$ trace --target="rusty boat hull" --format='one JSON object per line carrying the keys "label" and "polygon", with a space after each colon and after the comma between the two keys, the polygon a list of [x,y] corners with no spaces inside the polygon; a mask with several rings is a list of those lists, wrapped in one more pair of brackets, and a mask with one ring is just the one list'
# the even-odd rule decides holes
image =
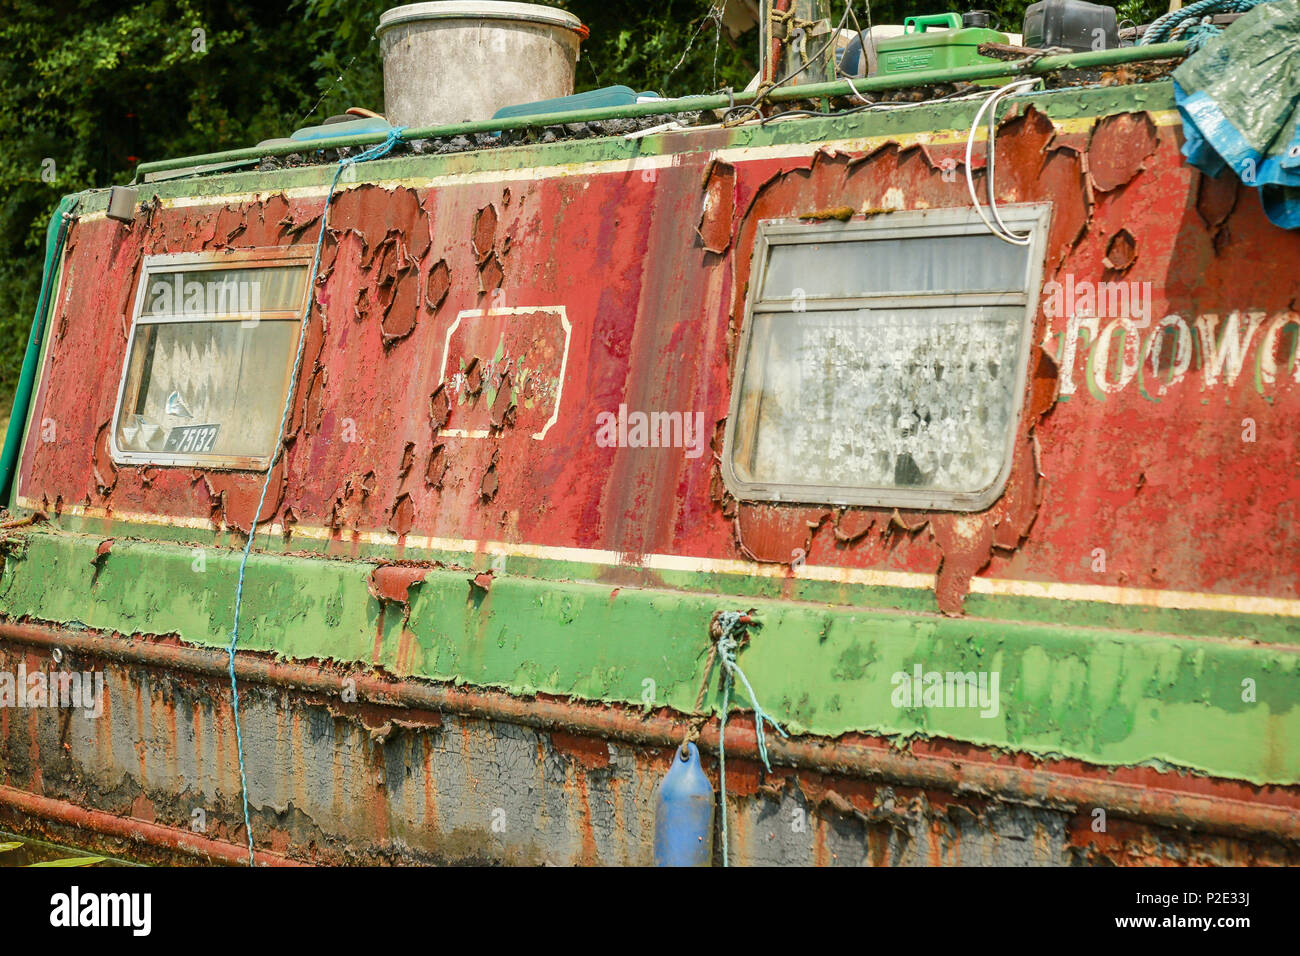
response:
{"label": "rusty boat hull", "polygon": [[[130,460],[113,425],[149,257],[310,253],[334,166],[284,164],[144,184],[142,211],[129,226],[106,219],[104,193],[82,195],[62,260],[2,546],[0,671],[103,673],[102,714],[39,706],[0,708],[0,829],[67,837],[149,861],[245,862],[241,756],[258,863],[477,863],[645,865],[652,861],[656,786],[693,727],[715,783],[719,742],[716,696],[697,708],[717,611],[752,609],[762,622],[739,658],[764,705],[791,735],[767,737],[772,769],[762,767],[750,711],[734,712],[725,731],[732,863],[859,865],[1293,864],[1300,861],[1300,538],[1296,529],[1297,285],[1300,238],[1273,227],[1236,179],[1210,180],[1184,164],[1170,81],[1155,72],[1019,97],[997,126],[999,202],[1045,208],[1040,283],[1127,281],[1152,290],[1148,325],[1099,309],[1052,308],[1037,285],[1006,474],[992,503],[974,510],[745,499],[722,469],[760,223],[834,231],[902,212],[969,208],[961,155],[978,100],[751,124],[403,153],[358,167],[335,194],[284,447],[257,516],[263,473],[247,462],[152,464]],[[621,407],[703,413],[709,435],[704,452],[598,445],[597,416]],[[997,715],[891,701],[891,676],[914,670],[1001,673]],[[226,656],[242,548],[252,530],[238,652]],[[237,743],[229,669],[240,687]]]}

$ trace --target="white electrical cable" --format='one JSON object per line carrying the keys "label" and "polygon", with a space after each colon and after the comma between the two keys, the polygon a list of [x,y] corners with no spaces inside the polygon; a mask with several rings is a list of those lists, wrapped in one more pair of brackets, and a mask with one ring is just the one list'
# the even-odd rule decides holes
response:
{"label": "white electrical cable", "polygon": [[[1002,218],[996,202],[995,187],[996,139],[997,132],[996,123],[997,104],[995,103],[989,111],[988,134],[986,142],[987,162],[986,190],[989,207],[999,227],[1005,235],[1015,238],[1020,245],[1028,245],[1031,240],[1031,232],[1017,233],[1010,229]],[[1034,80],[1031,86],[1037,84]]]}
{"label": "white electrical cable", "polygon": [[863,104],[870,104],[873,102],[858,91],[853,81],[853,78],[845,74],[842,78],[847,82],[850,89],[855,97]]}
{"label": "white electrical cable", "polygon": [[[982,221],[995,236],[1011,244],[1026,246],[1031,242],[1031,233],[1017,233],[1010,230],[1002,219],[996,205],[994,181],[995,173],[996,107],[1002,98],[1037,85],[1040,81],[1036,78],[1013,81],[995,90],[982,104],[973,121],[968,138],[965,155],[965,173],[971,200]],[[989,111],[989,132],[987,140],[986,186],[989,206],[993,213],[996,224],[987,217],[977,195],[973,181],[972,158],[975,134],[986,111]]]}
{"label": "white electrical cable", "polygon": [[645,137],[666,132],[671,132],[686,129],[676,119],[672,121],[627,133],[622,137],[626,140],[638,140]]}

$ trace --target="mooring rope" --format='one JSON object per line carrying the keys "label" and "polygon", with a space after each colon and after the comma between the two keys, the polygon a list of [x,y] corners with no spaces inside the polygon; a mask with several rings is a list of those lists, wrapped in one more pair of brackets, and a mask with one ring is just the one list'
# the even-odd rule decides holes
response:
{"label": "mooring rope", "polygon": [[[833,48],[840,32],[845,26],[852,12],[853,0],[846,0],[845,10],[837,24],[831,29],[829,38],[810,59],[806,54],[806,41],[802,57],[803,65],[779,81],[772,81],[765,78],[768,66],[762,65],[758,85],[750,103],[731,107],[723,115],[722,125],[726,127],[733,126],[745,121],[746,110],[755,117],[761,117],[763,104],[770,93],[795,79],[823,56],[829,50],[831,54],[832,75],[838,74],[838,67],[835,63]],[[793,13],[771,10],[770,14],[771,22],[781,23],[786,21],[799,25],[813,25],[818,21],[803,21],[793,17]],[[790,36],[775,38],[788,48]],[[768,52],[763,49],[759,64],[764,64]]]}
{"label": "mooring rope", "polygon": [[[748,615],[733,611],[715,613],[711,626],[711,635],[716,641],[716,658],[722,665],[722,695],[719,734],[719,782],[720,798],[722,866],[729,866],[729,838],[727,816],[725,733],[733,681],[738,678],[746,691],[754,711],[757,745],[760,757],[766,769],[771,771],[766,745],[764,722],[768,722],[784,737],[789,737],[786,732],[760,705],[749,681],[737,661],[737,653],[745,638],[745,628],[759,623]],[[704,677],[706,684],[715,655],[711,648]]]}
{"label": "mooring rope", "polygon": [[308,297],[301,321],[296,353],[272,458],[266,469],[257,508],[253,515],[239,566],[234,606],[234,619],[228,651],[228,666],[232,695],[232,711],[235,728],[240,777],[242,806],[248,846],[248,863],[254,866],[254,852],[239,712],[239,699],[235,668],[235,654],[238,638],[243,589],[247,563],[274,469],[283,454],[283,440],[293,402],[295,388],[305,348],[307,327],[315,300],[315,291],[324,239],[328,226],[328,215],[339,179],[346,167],[380,158],[388,154],[401,139],[405,126],[390,129],[384,142],[371,147],[356,156],[340,160],[325,200],[308,286]]}
{"label": "mooring rope", "polygon": [[1167,13],[1154,20],[1145,30],[1137,45],[1145,45],[1182,39],[1188,40],[1188,53],[1197,51],[1212,38],[1222,33],[1222,29],[1211,22],[1210,17],[1214,14],[1243,13],[1268,0],[1200,0],[1187,6]]}

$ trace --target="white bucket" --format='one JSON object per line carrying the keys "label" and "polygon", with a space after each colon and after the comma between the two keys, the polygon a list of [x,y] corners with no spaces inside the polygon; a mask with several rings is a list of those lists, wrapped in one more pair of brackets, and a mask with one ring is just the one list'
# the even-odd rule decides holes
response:
{"label": "white bucket", "polygon": [[386,120],[395,126],[420,127],[488,119],[501,107],[570,95],[573,91],[579,44],[587,32],[577,17],[555,7],[498,0],[442,0],[400,6],[383,13],[376,31],[383,53]]}

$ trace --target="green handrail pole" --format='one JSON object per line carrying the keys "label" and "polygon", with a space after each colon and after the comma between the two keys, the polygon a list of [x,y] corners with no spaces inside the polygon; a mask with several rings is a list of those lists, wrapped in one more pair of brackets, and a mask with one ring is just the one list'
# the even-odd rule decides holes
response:
{"label": "green handrail pole", "polygon": [[30,410],[31,397],[44,336],[44,330],[55,278],[59,270],[62,249],[68,226],[65,216],[77,205],[78,197],[68,196],[62,199],[56,208],[47,229],[42,283],[14,399],[0,462],[0,502],[8,506],[15,481],[17,461]]}
{"label": "green handrail pole", "polygon": [[[1031,59],[976,64],[961,67],[868,77],[851,81],[843,80],[778,87],[766,95],[767,101],[813,100],[824,97],[847,97],[854,93],[875,92],[944,83],[1041,75],[1059,70],[1095,69],[1128,63],[1185,57],[1187,44],[1182,41],[1097,51],[1084,51]],[[706,94],[627,105],[527,116],[517,116],[407,129],[402,133],[402,141],[532,128],[615,119],[634,118],[711,110],[752,103],[756,95],[752,91],[732,94]],[[214,153],[149,162],[138,165],[133,182],[141,182],[147,174],[231,162],[255,162],[266,158],[377,144],[386,140],[385,132],[372,132],[331,138],[236,149]]]}

